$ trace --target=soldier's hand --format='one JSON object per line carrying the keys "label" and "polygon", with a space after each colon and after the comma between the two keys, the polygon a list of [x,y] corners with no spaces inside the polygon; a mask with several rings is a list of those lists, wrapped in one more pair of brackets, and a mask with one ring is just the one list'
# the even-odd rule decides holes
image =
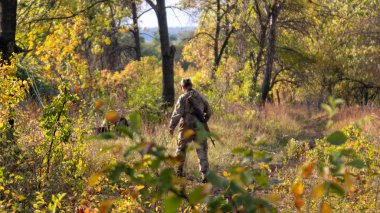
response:
{"label": "soldier's hand", "polygon": [[169,134],[172,135],[174,134],[174,129],[169,129]]}

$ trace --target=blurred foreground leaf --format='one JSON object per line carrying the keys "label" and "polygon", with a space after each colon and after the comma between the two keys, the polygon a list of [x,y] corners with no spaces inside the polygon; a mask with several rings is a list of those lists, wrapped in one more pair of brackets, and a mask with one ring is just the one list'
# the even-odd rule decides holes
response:
{"label": "blurred foreground leaf", "polygon": [[336,131],[334,132],[327,137],[327,141],[331,144],[336,145],[341,145],[345,143],[348,138],[345,135],[342,131]]}

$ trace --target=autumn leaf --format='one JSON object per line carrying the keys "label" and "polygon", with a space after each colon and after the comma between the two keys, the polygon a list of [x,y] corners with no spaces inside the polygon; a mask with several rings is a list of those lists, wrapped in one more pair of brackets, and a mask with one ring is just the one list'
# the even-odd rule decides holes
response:
{"label": "autumn leaf", "polygon": [[314,164],[315,166],[314,162],[312,162],[307,165],[303,167],[302,172],[302,177],[304,178],[308,178],[311,174],[314,168]]}
{"label": "autumn leaf", "polygon": [[118,122],[120,119],[120,114],[116,111],[108,111],[107,113],[106,111],[105,117],[107,121],[114,124]]}
{"label": "autumn leaf", "polygon": [[88,181],[89,188],[90,187],[92,187],[98,184],[102,175],[102,173],[95,173],[91,175]]}
{"label": "autumn leaf", "polygon": [[325,186],[324,184],[321,184],[314,186],[311,193],[311,199],[318,199],[322,197],[324,195],[325,191]]}
{"label": "autumn leaf", "polygon": [[297,209],[301,209],[304,205],[304,200],[300,197],[296,197],[295,200],[295,206]]}
{"label": "autumn leaf", "polygon": [[346,172],[344,175],[344,186],[345,190],[349,192],[353,192],[355,191],[355,187],[352,180],[350,173]]}
{"label": "autumn leaf", "polygon": [[321,205],[321,207],[320,212],[323,213],[331,213],[332,211],[328,203],[324,201]]}
{"label": "autumn leaf", "polygon": [[304,190],[304,187],[302,182],[298,182],[294,183],[291,187],[291,192],[295,195],[293,196],[298,197],[302,195]]}
{"label": "autumn leaf", "polygon": [[97,111],[98,110],[103,106],[104,102],[101,100],[96,100],[95,103],[95,109],[93,110]]}
{"label": "autumn leaf", "polygon": [[183,134],[183,138],[186,139],[187,139],[195,135],[195,131],[191,129],[188,129],[184,131]]}
{"label": "autumn leaf", "polygon": [[108,212],[108,210],[112,205],[114,201],[115,200],[105,200],[107,201],[103,201],[100,206],[99,211],[100,213],[104,213]]}

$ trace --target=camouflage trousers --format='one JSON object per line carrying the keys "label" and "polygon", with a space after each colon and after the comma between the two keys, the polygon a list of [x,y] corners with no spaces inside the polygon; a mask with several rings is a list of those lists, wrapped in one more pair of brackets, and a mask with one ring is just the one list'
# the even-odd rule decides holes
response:
{"label": "camouflage trousers", "polygon": [[195,135],[185,137],[185,132],[184,130],[180,130],[178,140],[177,148],[176,153],[177,157],[179,157],[180,161],[179,165],[177,169],[177,173],[179,176],[183,176],[184,174],[183,170],[184,168],[186,157],[186,150],[189,144],[193,141],[196,143],[196,151],[198,158],[199,167],[199,171],[204,174],[207,173],[209,167],[208,158],[208,148],[207,139],[203,139],[202,141],[198,141]]}

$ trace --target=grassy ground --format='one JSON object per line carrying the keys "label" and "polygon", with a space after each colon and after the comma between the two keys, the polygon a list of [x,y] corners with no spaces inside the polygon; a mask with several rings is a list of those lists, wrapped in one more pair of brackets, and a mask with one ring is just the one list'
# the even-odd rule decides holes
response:
{"label": "grassy ground", "polygon": [[[327,114],[323,111],[311,110],[301,106],[278,106],[268,105],[265,110],[261,110],[239,107],[229,108],[227,113],[218,113],[213,116],[209,124],[211,131],[215,133],[218,137],[215,147],[209,142],[209,154],[210,168],[218,173],[222,173],[230,166],[236,163],[239,158],[230,152],[235,148],[240,147],[248,147],[250,143],[261,140],[261,145],[254,148],[267,151],[274,153],[274,158],[270,165],[288,168],[289,166],[296,168],[302,163],[301,153],[296,153],[296,150],[289,150],[289,141],[301,150],[306,146],[313,146],[315,139],[322,138],[334,130],[339,129],[352,122],[360,122],[364,131],[373,137],[377,137],[377,133],[380,129],[380,124],[379,120],[380,110],[375,108],[363,107],[342,108],[339,113],[335,116],[333,126],[327,130],[325,127],[327,120]],[[133,142],[129,140],[119,139],[114,142],[102,142],[96,141],[89,144],[89,159],[96,158],[92,161],[96,164],[98,168],[107,161],[118,159],[124,147]],[[143,126],[142,135],[145,135],[147,141],[152,141],[160,145],[167,147],[170,154],[175,154],[177,140],[177,136],[170,136],[168,133],[168,120],[162,124],[158,125],[147,124]],[[196,153],[193,146],[190,146],[187,157],[186,170],[189,180],[196,180],[198,176],[198,165]],[[103,151],[100,158],[97,152],[104,149],[111,144],[117,147],[106,152]],[[292,159],[288,165],[283,165],[285,158]],[[380,145],[379,138],[377,139],[377,145]]]}
{"label": "grassy ground", "polygon": [[[339,112],[334,118],[334,123],[329,129],[325,128],[328,117],[325,112],[301,106],[281,106],[267,105],[265,110],[239,106],[230,106],[221,112],[216,112],[211,119],[209,124],[211,131],[217,135],[215,148],[209,142],[209,155],[210,169],[222,175],[230,166],[238,163],[240,159],[237,155],[230,152],[235,148],[244,147],[267,151],[273,153],[273,159],[269,164],[269,175],[272,180],[276,180],[280,183],[269,190],[259,188],[257,192],[266,195],[276,194],[277,198],[275,204],[280,211],[294,209],[294,203],[289,192],[289,187],[295,179],[301,167],[304,163],[307,150],[312,148],[315,144],[315,140],[322,138],[333,131],[339,129],[353,122],[357,122],[366,134],[371,138],[378,150],[380,143],[380,139],[378,135],[380,128],[380,109],[368,107],[357,107],[341,108]],[[84,150],[86,157],[84,177],[88,177],[99,171],[111,162],[130,160],[123,157],[124,150],[136,141],[124,138],[119,138],[115,140],[87,140]],[[161,124],[143,123],[141,133],[145,140],[167,147],[168,154],[174,155],[178,136],[170,136],[168,132],[169,119]],[[43,138],[42,129],[38,126],[37,118],[30,117],[29,120],[19,120],[18,126],[23,126],[22,132],[19,133],[19,141],[24,142],[23,149],[33,149]],[[194,146],[190,146],[186,162],[187,184],[191,188],[199,184],[198,162]],[[77,126],[90,132],[94,122],[89,122],[83,126]],[[259,145],[252,147],[251,144],[260,141]],[[36,110],[35,117],[39,114]],[[22,114],[23,118],[28,117]]]}

